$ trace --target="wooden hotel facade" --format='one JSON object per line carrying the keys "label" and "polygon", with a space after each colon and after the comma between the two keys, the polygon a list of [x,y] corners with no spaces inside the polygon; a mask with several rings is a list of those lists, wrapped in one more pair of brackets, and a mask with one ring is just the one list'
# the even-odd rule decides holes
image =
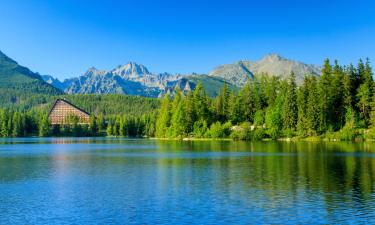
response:
{"label": "wooden hotel facade", "polygon": [[78,124],[89,124],[90,118],[90,114],[82,109],[76,106],[64,99],[57,99],[55,102],[48,115],[51,125],[54,125],[67,124],[71,123],[70,117],[73,116],[78,118]]}

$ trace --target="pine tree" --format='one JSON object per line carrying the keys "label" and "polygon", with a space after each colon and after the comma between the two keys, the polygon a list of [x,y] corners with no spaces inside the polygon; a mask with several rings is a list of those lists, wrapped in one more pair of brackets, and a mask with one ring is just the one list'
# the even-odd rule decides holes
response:
{"label": "pine tree", "polygon": [[339,65],[337,60],[335,60],[333,69],[332,74],[332,81],[331,85],[332,95],[331,97],[332,117],[331,121],[335,130],[337,130],[341,128],[345,123],[345,117],[344,96],[344,88],[343,84],[344,74],[342,67]]}
{"label": "pine tree", "polygon": [[362,125],[367,126],[369,123],[369,114],[371,105],[371,96],[370,87],[368,83],[364,83],[359,86],[357,93],[358,91],[356,98],[357,96],[358,102],[357,100],[357,105],[360,111],[360,112],[361,120],[362,118],[364,124]]}
{"label": "pine tree", "polygon": [[366,73],[365,64],[364,64],[362,59],[359,59],[357,67],[357,71],[358,75],[357,75],[360,81],[360,84],[362,84],[366,82],[367,78]]}
{"label": "pine tree", "polygon": [[188,93],[185,99],[186,120],[186,128],[188,133],[192,132],[193,131],[193,127],[194,123],[196,120],[196,116],[194,103],[194,99],[193,92],[188,92]]}
{"label": "pine tree", "polygon": [[370,120],[370,124],[372,128],[375,128],[375,93],[372,97],[371,105]]}
{"label": "pine tree", "polygon": [[297,89],[294,72],[293,74],[293,71],[289,77],[285,92],[285,97],[283,111],[283,123],[284,129],[290,130],[293,131],[296,129],[298,114],[297,101],[296,89]]}
{"label": "pine tree", "polygon": [[307,86],[307,92],[306,113],[306,125],[307,135],[313,136],[317,135],[319,128],[320,120],[319,122],[321,111],[320,113],[321,108],[319,106],[319,96],[316,77],[312,76],[309,77],[309,82]]}
{"label": "pine tree", "polygon": [[99,133],[103,133],[105,130],[105,122],[103,114],[101,114],[103,113],[99,114],[97,121],[97,128]]}
{"label": "pine tree", "polygon": [[370,84],[374,83],[373,82],[373,74],[372,67],[371,67],[369,58],[366,58],[366,60],[364,72],[363,77],[364,75],[364,82]]}
{"label": "pine tree", "polygon": [[13,115],[12,119],[13,123],[12,135],[13,137],[17,137],[21,136],[22,127],[20,115],[18,112],[14,112]]}
{"label": "pine tree", "polygon": [[323,66],[322,71],[322,75],[319,81],[319,85],[320,113],[320,130],[323,131],[328,129],[332,124],[331,125],[332,113],[332,101],[331,103],[332,95],[331,85],[332,79],[332,67],[330,63],[329,59],[326,59]]}
{"label": "pine tree", "polygon": [[240,99],[235,93],[231,92],[231,94],[229,98],[229,111],[228,116],[230,120],[233,124],[240,124],[238,123],[242,122],[241,120],[242,117],[241,112],[241,107]]}
{"label": "pine tree", "polygon": [[356,98],[357,96],[357,107],[358,107],[363,124],[366,128],[370,123],[370,119],[371,103],[372,98],[373,80],[372,75],[373,77],[372,69],[371,67],[368,58],[366,61],[366,65],[364,65],[362,60],[360,59],[359,61],[357,70],[360,78],[361,78],[361,83],[358,88]]}
{"label": "pine tree", "polygon": [[243,121],[247,121],[253,123],[254,121],[255,112],[259,110],[260,110],[260,106],[259,89],[258,83],[255,81],[252,82],[249,82],[245,84],[243,88],[241,90],[239,96],[242,108],[240,111],[243,116],[244,117],[240,120]]}
{"label": "pine tree", "polygon": [[41,137],[45,137],[50,135],[50,124],[48,118],[48,116],[46,115],[41,115],[39,125],[39,136]]}
{"label": "pine tree", "polygon": [[121,118],[120,117],[119,130],[119,135],[123,137],[124,136],[126,136],[126,131],[125,127],[126,121],[125,117]]}
{"label": "pine tree", "polygon": [[167,135],[168,128],[170,127],[170,122],[171,118],[170,111],[170,97],[168,93],[163,99],[160,107],[159,112],[158,118],[156,124],[156,136],[159,137],[166,137]]}
{"label": "pine tree", "polygon": [[216,116],[219,121],[223,122],[227,120],[228,119],[229,111],[229,101],[230,91],[226,82],[225,81],[222,89],[219,95],[216,99]]}
{"label": "pine tree", "polygon": [[180,91],[178,91],[175,95],[175,97],[172,104],[172,118],[171,122],[172,136],[175,137],[179,137],[181,138],[187,134],[187,130],[186,128],[187,124],[185,106],[185,102],[184,102]]}
{"label": "pine tree", "polygon": [[1,125],[0,136],[4,137],[8,137],[9,136],[8,123],[8,112],[4,110],[2,111],[0,117],[1,115]]}
{"label": "pine tree", "polygon": [[107,126],[106,131],[107,136],[111,136],[114,134],[112,133],[113,131],[112,121],[110,121]]}
{"label": "pine tree", "polygon": [[204,119],[202,120],[210,121],[211,120],[208,106],[208,101],[207,96],[204,90],[201,82],[199,82],[196,87],[193,93],[194,100],[194,104],[196,116],[197,118],[195,119],[199,120]]}
{"label": "pine tree", "polygon": [[90,135],[95,136],[96,136],[98,132],[98,128],[97,123],[95,116],[91,115],[93,116],[90,116],[90,122],[89,127],[90,131]]}
{"label": "pine tree", "polygon": [[307,111],[308,88],[310,84],[310,78],[311,77],[308,76],[304,77],[302,85],[300,87],[297,92],[297,107],[298,111],[297,128],[298,133],[303,136],[307,134],[307,127],[306,123]]}

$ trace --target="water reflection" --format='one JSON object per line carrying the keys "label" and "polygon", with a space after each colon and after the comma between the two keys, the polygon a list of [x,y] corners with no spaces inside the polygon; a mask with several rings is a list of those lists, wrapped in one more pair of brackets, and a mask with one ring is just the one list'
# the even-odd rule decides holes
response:
{"label": "water reflection", "polygon": [[190,142],[105,138],[60,139],[47,138],[43,139],[1,139],[0,146],[0,223],[8,224],[17,219],[21,211],[26,222],[38,223],[37,217],[46,223],[66,221],[73,223],[90,223],[94,222],[107,223],[171,223],[175,222],[224,224],[271,223],[375,223],[374,183],[375,161],[375,145],[371,143],[249,142],[209,141],[194,141]]}

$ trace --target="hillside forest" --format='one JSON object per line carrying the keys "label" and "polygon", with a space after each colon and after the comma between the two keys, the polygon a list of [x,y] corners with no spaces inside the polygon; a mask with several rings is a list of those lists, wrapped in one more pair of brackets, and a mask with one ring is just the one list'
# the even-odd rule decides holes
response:
{"label": "hillside forest", "polygon": [[[232,90],[225,82],[217,97],[209,97],[201,84],[197,85],[193,91],[187,93],[178,89],[160,99],[110,94],[106,95],[48,95],[40,94],[30,95],[6,96],[0,102],[0,137],[40,136],[124,136],[170,138],[231,138],[237,140],[277,139],[282,138],[320,138],[340,140],[369,139],[375,138],[375,88],[372,69],[369,60],[364,61],[360,60],[356,66],[351,65],[343,66],[336,61],[332,63],[326,58],[322,67],[322,76],[306,75],[301,83],[296,84],[296,76],[292,73],[284,79],[274,76],[263,74],[257,79],[248,81],[240,90]],[[73,118],[69,124],[58,126],[51,126],[48,120],[48,111],[56,98],[65,98],[82,108],[92,113],[89,125],[79,125],[77,120]]]}

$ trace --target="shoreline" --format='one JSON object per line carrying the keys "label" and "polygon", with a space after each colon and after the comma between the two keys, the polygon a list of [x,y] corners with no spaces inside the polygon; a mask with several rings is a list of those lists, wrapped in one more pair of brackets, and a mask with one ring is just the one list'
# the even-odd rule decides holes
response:
{"label": "shoreline", "polygon": [[269,138],[265,138],[257,140],[237,140],[230,138],[197,138],[193,137],[177,138],[172,138],[150,137],[145,136],[141,137],[117,136],[61,136],[50,136],[46,137],[34,136],[26,136],[24,137],[0,137],[0,139],[11,139],[34,138],[89,138],[109,138],[140,139],[160,140],[171,141],[218,141],[247,142],[251,142],[255,141],[264,142],[274,141],[285,142],[351,142],[355,143],[368,142],[375,142],[375,139],[356,138],[352,140],[331,139],[323,137],[310,137],[300,138],[302,137],[283,138],[273,139]]}

